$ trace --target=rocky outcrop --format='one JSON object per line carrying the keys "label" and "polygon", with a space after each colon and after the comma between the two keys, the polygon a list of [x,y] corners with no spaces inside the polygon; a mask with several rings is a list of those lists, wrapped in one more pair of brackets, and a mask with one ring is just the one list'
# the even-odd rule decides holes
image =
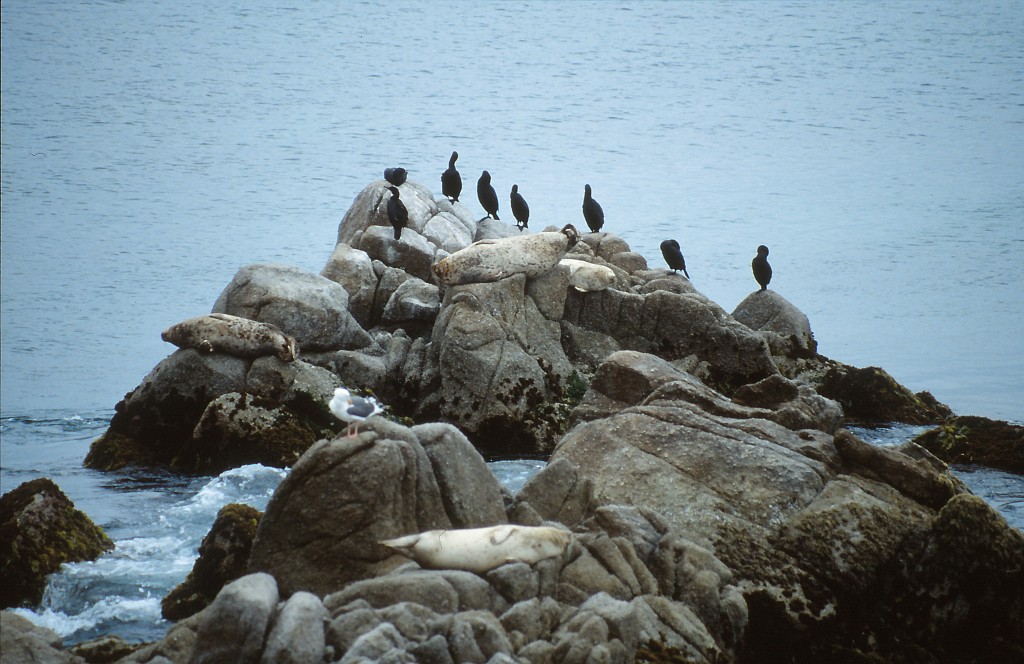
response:
{"label": "rocky outcrop", "polygon": [[254,462],[280,467],[292,464],[315,440],[332,433],[339,426],[326,407],[338,379],[328,371],[299,360],[287,363],[270,356],[253,360],[221,354],[205,354],[189,349],[179,350],[158,364],[139,386],[117,404],[109,429],[92,443],[84,464],[88,467],[109,470],[131,465],[169,466],[182,472],[213,473]]}
{"label": "rocky outcrop", "polygon": [[[578,424],[561,440],[548,465],[523,488],[509,512],[520,523],[556,520],[576,528],[604,506],[626,504],[658,513],[668,527],[709,549],[730,571],[750,610],[743,656],[751,661],[824,661],[870,657],[888,661],[921,661],[922,652],[943,662],[963,650],[941,635],[983,631],[973,642],[999,644],[997,652],[1010,652],[1024,604],[1020,565],[1005,564],[1003,555],[1024,556],[1024,537],[945,474],[942,464],[920,450],[915,457],[865,444],[845,430],[832,435],[820,430],[786,428],[721,397],[713,401],[654,357],[616,353],[601,368],[573,418]],[[971,550],[944,533],[979,527],[985,553]],[[945,557],[954,571],[964,565],[969,582],[938,574],[933,562]],[[916,617],[889,618],[894,593],[906,599]],[[925,608],[927,592],[943,599],[934,611]],[[998,595],[1006,604],[997,612],[989,602]],[[945,524],[955,513],[958,526]]]}
{"label": "rocky outcrop", "polygon": [[161,602],[161,614],[168,620],[180,620],[196,613],[210,604],[225,584],[243,576],[247,569],[249,557],[257,526],[262,515],[259,511],[249,506],[240,504],[230,504],[221,508],[209,532],[203,539],[198,550],[198,558],[184,581],[173,589]]}
{"label": "rocky outcrop", "polygon": [[0,498],[0,608],[35,605],[41,601],[47,576],[57,571],[63,563],[93,560],[114,546],[106,534],[83,513],[77,509],[57,485],[47,478],[40,478],[23,483]]}
{"label": "rocky outcrop", "polygon": [[947,463],[968,464],[978,464],[1024,475],[1024,427],[1007,422],[972,416],[960,416],[947,419],[941,426],[923,433],[913,441]]}

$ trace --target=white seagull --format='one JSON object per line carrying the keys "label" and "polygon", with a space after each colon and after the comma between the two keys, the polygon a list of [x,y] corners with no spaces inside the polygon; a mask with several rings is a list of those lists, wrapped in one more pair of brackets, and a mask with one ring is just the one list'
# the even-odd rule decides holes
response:
{"label": "white seagull", "polygon": [[354,438],[358,433],[358,427],[361,422],[376,414],[383,412],[381,405],[373,398],[354,397],[346,388],[336,388],[334,396],[329,403],[329,408],[334,416],[349,424],[346,430],[348,438]]}

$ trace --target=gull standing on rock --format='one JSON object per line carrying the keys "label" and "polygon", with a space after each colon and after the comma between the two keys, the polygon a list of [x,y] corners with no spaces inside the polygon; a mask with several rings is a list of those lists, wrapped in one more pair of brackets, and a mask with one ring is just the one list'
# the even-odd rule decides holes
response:
{"label": "gull standing on rock", "polygon": [[513,183],[510,196],[510,202],[512,211],[520,231],[528,227],[528,221],[530,212],[529,207],[523,196],[518,191],[518,185]]}
{"label": "gull standing on rock", "polygon": [[495,220],[499,220],[497,213],[499,208],[499,204],[497,195],[491,183],[491,177],[488,171],[484,170],[477,183],[477,188],[478,198],[482,206],[488,214],[483,217],[480,221],[492,216]]}
{"label": "gull standing on rock", "polygon": [[599,203],[592,198],[592,192],[591,185],[585,184],[585,193],[582,207],[585,220],[592,233],[596,233],[600,231],[604,224],[604,215],[603,210]]}
{"label": "gull standing on rock", "polygon": [[329,403],[329,408],[334,416],[348,424],[346,432],[348,438],[354,438],[358,433],[359,424],[374,415],[384,411],[378,402],[374,398],[353,397],[346,388],[336,388],[334,396]]}
{"label": "gull standing on rock", "polygon": [[463,185],[460,173],[456,168],[455,164],[459,156],[457,151],[453,151],[450,158],[448,168],[443,173],[441,177],[442,187],[442,194],[451,200],[451,202],[459,202],[459,196],[461,193]]}
{"label": "gull standing on rock", "polygon": [[772,269],[767,259],[769,252],[768,246],[760,245],[757,249],[757,255],[752,261],[751,265],[754,276],[756,280],[761,287],[759,291],[765,291],[772,278]]}
{"label": "gull standing on rock", "polygon": [[664,259],[674,274],[681,269],[689,280],[689,276],[685,264],[685,260],[678,241],[670,239],[662,242],[660,246]]}
{"label": "gull standing on rock", "polygon": [[392,193],[392,197],[388,200],[387,211],[389,220],[394,229],[394,237],[395,241],[399,241],[403,229],[407,226],[408,220],[408,211],[400,199],[399,189],[393,185],[387,188]]}

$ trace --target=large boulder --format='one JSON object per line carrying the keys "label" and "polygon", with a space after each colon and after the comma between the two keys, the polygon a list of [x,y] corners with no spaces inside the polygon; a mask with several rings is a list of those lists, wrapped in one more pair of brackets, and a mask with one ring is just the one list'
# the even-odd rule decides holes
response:
{"label": "large boulder", "polygon": [[[668,360],[679,360],[692,356],[708,364],[708,382],[729,392],[742,385],[760,380],[778,371],[773,362],[767,344],[760,335],[734,320],[717,305],[696,293],[677,293],[658,289],[645,295],[612,289],[582,294],[571,289],[566,300],[563,322],[584,330],[612,338],[620,348],[651,353]],[[586,351],[572,351],[578,357]]]}
{"label": "large boulder", "polygon": [[63,563],[93,560],[114,546],[103,530],[77,509],[57,485],[47,478],[39,478],[24,483],[0,497],[0,603],[0,608],[36,605],[41,601],[48,575],[59,570]]}
{"label": "large boulder", "polygon": [[432,341],[426,359],[429,366],[423,391],[429,396],[420,405],[421,410],[432,409],[445,420],[456,424],[487,451],[537,451],[554,437],[553,424],[544,406],[562,397],[565,383],[574,369],[562,351],[560,325],[543,317],[532,298],[526,295],[526,277],[522,273],[491,283],[473,283],[448,288],[431,335]]}
{"label": "large boulder", "polygon": [[303,351],[320,351],[364,348],[370,345],[371,339],[348,310],[348,292],[339,284],[323,276],[305,272],[289,266],[266,264],[255,264],[241,267],[213,305],[213,312],[230,314],[275,325],[287,335],[294,337]]}
{"label": "large boulder", "polygon": [[816,357],[817,347],[807,316],[777,292],[772,290],[764,290],[751,293],[732,311],[732,317],[753,330],[761,332],[768,343],[776,360],[776,365],[783,370],[789,366],[800,367],[798,360]]}
{"label": "large boulder", "polygon": [[250,570],[272,573],[286,595],[303,589],[322,596],[357,580],[372,577],[405,561],[379,542],[402,535],[434,529],[483,526],[506,522],[500,487],[468,440],[450,425],[434,425],[411,429],[374,417],[363,425],[358,437],[319,441],[298,461],[273,496],[260,523],[249,562]]}
{"label": "large boulder", "polygon": [[178,350],[156,366],[138,387],[117,404],[109,429],[93,442],[84,463],[88,467],[107,470],[133,465],[168,466],[184,472],[216,472],[256,462],[279,467],[291,465],[305,449],[323,435],[331,435],[339,426],[326,407],[339,378],[328,371],[300,360],[288,363],[271,356],[251,360],[220,354],[203,354],[191,349]]}
{"label": "large boulder", "polygon": [[[369,184],[357,195],[338,227],[337,242],[357,247],[356,237],[375,225],[385,227],[391,233],[391,227],[387,213],[387,203],[391,196],[388,182],[380,180]],[[408,228],[420,233],[429,220],[439,213],[438,204],[429,190],[421,184],[408,180],[399,186],[400,198],[409,213]]]}

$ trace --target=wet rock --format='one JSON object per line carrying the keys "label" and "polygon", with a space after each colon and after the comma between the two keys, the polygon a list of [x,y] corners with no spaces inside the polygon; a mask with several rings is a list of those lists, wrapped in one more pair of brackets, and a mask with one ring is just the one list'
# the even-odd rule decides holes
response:
{"label": "wet rock", "polygon": [[914,394],[898,383],[887,372],[877,367],[859,368],[833,363],[815,387],[821,395],[839,402],[842,406],[847,420],[854,423],[877,424],[896,422],[911,424],[926,424],[939,422],[952,414],[946,406],[937,402],[926,392]]}
{"label": "wet rock", "polygon": [[979,464],[1019,474],[1024,474],[1024,427],[1001,421],[973,416],[958,416],[947,420],[940,426],[916,437],[913,442],[920,445],[945,462],[957,464]]}
{"label": "wet rock", "polygon": [[0,498],[0,608],[36,605],[41,601],[48,574],[58,571],[63,563],[93,560],[114,547],[108,536],[83,513],[77,509],[57,485],[47,478],[40,478],[23,483]]}
{"label": "wet rock", "polygon": [[256,531],[262,513],[250,506],[234,503],[220,509],[210,530],[200,544],[197,559],[185,580],[173,589],[161,602],[161,613],[165,619],[177,621],[192,615],[207,607],[226,584],[246,574],[249,556]]}
{"label": "wet rock", "polygon": [[298,454],[338,424],[325,407],[339,379],[324,369],[299,360],[285,364],[273,356],[250,360],[219,354],[202,354],[190,349],[177,351],[157,365],[145,379],[117,405],[109,429],[93,442],[85,461],[86,467],[109,470],[131,465],[168,466],[183,472],[219,473],[228,468],[253,463],[282,466],[293,463]]}

